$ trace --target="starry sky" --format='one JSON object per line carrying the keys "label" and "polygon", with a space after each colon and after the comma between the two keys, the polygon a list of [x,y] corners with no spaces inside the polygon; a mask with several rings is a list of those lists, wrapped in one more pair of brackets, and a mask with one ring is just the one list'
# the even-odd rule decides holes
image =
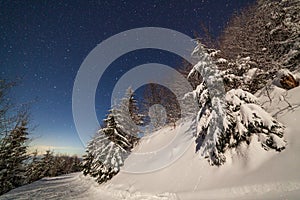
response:
{"label": "starry sky", "polygon": [[[18,104],[26,102],[34,102],[31,107],[31,113],[32,123],[37,126],[32,132],[33,139],[31,146],[40,150],[51,149],[57,152],[81,155],[84,151],[84,147],[77,134],[73,120],[72,111],[72,90],[77,71],[85,58],[94,47],[102,41],[120,32],[135,28],[151,26],[172,29],[193,37],[195,31],[201,33],[200,22],[206,25],[215,38],[219,35],[232,14],[253,2],[253,0],[193,0],[169,1],[149,0],[137,1],[123,0],[117,1],[113,0],[83,1],[74,0],[70,1],[49,1],[45,0],[21,1],[10,1],[0,0],[0,78],[14,80],[18,77],[23,78],[20,83],[12,92],[13,99]],[[114,85],[123,74],[135,66],[146,63],[155,62],[175,67],[181,61],[177,56],[156,50],[146,49],[128,53],[115,60],[104,73],[104,77],[99,81],[107,87],[97,88],[96,99],[96,110],[99,121],[105,117],[110,104],[110,96]]]}

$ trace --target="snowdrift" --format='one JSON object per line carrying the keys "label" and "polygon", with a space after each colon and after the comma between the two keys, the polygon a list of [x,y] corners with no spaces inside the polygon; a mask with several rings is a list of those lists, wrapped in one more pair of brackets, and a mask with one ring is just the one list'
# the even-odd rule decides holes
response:
{"label": "snowdrift", "polygon": [[[256,136],[253,137],[250,146],[244,145],[239,146],[238,154],[233,150],[227,153],[227,160],[224,166],[218,167],[209,165],[207,161],[199,155],[195,153],[195,143],[192,142],[185,153],[169,166],[154,172],[144,173],[128,173],[123,171],[105,185],[107,187],[129,189],[135,191],[140,191],[154,193],[162,193],[167,192],[176,193],[179,199],[214,199],[218,198],[223,199],[241,198],[250,199],[282,198],[287,197],[294,199],[300,195],[300,175],[299,171],[300,163],[300,132],[297,125],[300,115],[300,87],[287,91],[272,85],[268,92],[271,97],[271,102],[264,90],[260,91],[257,95],[267,111],[268,111],[282,123],[286,126],[285,135],[288,144],[286,149],[282,152],[266,151],[261,147]],[[160,144],[173,139],[176,132],[186,133],[185,129],[187,124],[183,123],[172,130],[169,126],[156,132],[154,137],[142,140],[139,148],[135,149],[134,153],[146,152],[150,150],[161,148],[162,144]],[[162,159],[155,159],[132,160],[130,158],[126,160],[124,168],[136,162],[141,162],[139,166],[159,165]],[[172,157],[174,146],[159,157],[164,158]],[[182,144],[185,145],[187,140],[194,140],[187,134],[181,138]]]}

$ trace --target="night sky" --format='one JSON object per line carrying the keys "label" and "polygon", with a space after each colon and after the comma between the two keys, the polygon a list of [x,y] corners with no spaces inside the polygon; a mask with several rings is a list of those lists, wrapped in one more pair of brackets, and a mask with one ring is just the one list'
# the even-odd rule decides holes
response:
{"label": "night sky", "polygon": [[[139,27],[160,27],[172,29],[193,37],[195,31],[201,34],[200,21],[207,26],[214,37],[218,36],[233,13],[250,4],[254,0],[216,0],[206,1],[202,0],[178,1],[160,1],[156,0],[146,1],[84,1],[0,1],[0,77],[15,80],[17,76],[22,78],[21,84],[11,92],[16,104],[35,101],[31,106],[32,123],[37,126],[31,135],[34,139],[31,144],[40,150],[52,149],[58,152],[81,155],[84,150],[75,128],[72,113],[72,90],[77,71],[85,58],[94,47],[102,41],[120,32]],[[175,67],[181,60],[177,57],[162,51],[148,49],[132,52],[122,56],[113,63],[105,73],[105,77],[99,81],[107,87],[98,88],[96,95],[96,107],[98,119],[102,120],[109,109],[111,92],[114,85],[123,74],[134,66],[151,62],[160,63]]]}

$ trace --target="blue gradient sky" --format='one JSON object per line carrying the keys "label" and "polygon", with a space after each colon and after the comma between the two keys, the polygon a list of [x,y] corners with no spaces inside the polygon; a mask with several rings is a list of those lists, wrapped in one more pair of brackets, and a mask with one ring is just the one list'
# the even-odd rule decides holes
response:
{"label": "blue gradient sky", "polygon": [[[139,27],[151,26],[168,28],[176,30],[193,37],[194,31],[201,32],[199,24],[202,22],[207,25],[214,36],[218,35],[232,14],[252,2],[254,0],[194,1],[160,1],[156,0],[136,1],[92,1],[88,2],[82,1],[0,1],[0,77],[13,80],[17,77],[22,77],[22,83],[12,91],[12,95],[16,103],[28,102],[36,100],[31,109],[32,121],[37,127],[31,135],[35,140],[30,144],[41,150],[52,149],[58,152],[81,155],[85,150],[77,134],[72,117],[72,92],[73,84],[77,71],[84,59],[93,48],[102,41],[113,35],[126,30]],[[155,62],[173,66],[178,65],[179,60],[176,56],[153,50],[143,50],[124,55],[115,61],[105,73],[105,78],[101,79],[101,84],[106,86],[97,89],[96,100],[96,108],[99,121],[103,118],[109,108],[112,89],[117,80],[127,71],[133,67],[144,63]]]}

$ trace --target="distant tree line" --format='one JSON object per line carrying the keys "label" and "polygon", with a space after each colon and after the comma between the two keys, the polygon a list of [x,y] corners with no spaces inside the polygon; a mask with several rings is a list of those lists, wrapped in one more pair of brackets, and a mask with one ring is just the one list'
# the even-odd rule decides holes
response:
{"label": "distant tree line", "polygon": [[42,156],[38,156],[37,152],[36,150],[30,158],[28,163],[27,164],[27,169],[25,174],[26,180],[27,178],[26,183],[30,183],[34,181],[38,180],[44,177],[52,177],[70,173],[81,171],[81,159],[80,159],[75,155],[76,156],[71,156],[60,154],[53,155],[55,154],[52,151],[48,150]]}

